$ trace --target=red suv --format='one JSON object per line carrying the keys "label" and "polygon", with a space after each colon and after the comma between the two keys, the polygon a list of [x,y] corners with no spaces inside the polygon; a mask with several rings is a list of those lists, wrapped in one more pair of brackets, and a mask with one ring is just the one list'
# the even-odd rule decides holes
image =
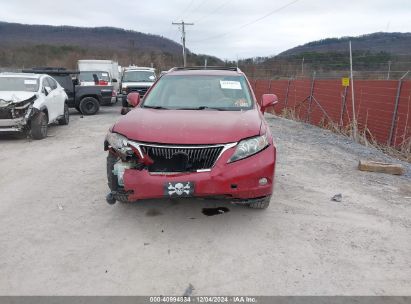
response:
{"label": "red suv", "polygon": [[117,201],[125,202],[151,198],[174,197],[208,197],[227,198],[231,202],[245,204],[253,208],[268,208],[273,189],[276,151],[270,130],[263,116],[264,110],[278,102],[274,94],[264,94],[259,104],[246,77],[238,68],[174,68],[164,75],[154,84],[140,103],[139,93],[130,93],[127,100],[134,108],[111,128],[105,139],[105,150],[108,151],[107,164],[108,185],[111,191],[107,196],[107,202],[113,204]]}

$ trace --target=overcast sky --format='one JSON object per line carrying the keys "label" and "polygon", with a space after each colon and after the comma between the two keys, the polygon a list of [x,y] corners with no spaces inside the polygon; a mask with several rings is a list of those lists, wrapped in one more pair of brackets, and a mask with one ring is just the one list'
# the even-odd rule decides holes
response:
{"label": "overcast sky", "polygon": [[115,0],[108,1],[94,0],[71,1],[49,0],[0,0],[0,21],[34,24],[64,25],[93,27],[98,26],[110,26],[161,35],[180,43],[179,27],[171,25],[172,21],[194,22],[194,26],[187,26],[187,46],[192,52],[214,55],[224,59],[230,59],[274,55],[293,47],[315,40],[332,37],[353,36],[381,31],[388,32],[411,32],[411,0],[252,0],[144,0],[135,1]]}

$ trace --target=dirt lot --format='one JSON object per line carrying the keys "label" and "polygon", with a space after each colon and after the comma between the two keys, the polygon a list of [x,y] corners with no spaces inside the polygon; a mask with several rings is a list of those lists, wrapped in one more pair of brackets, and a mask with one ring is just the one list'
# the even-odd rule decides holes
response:
{"label": "dirt lot", "polygon": [[[411,166],[407,165],[407,175],[402,177],[356,171],[358,158],[390,160],[377,151],[354,144],[348,140],[317,128],[278,118],[268,117],[278,146],[278,162],[275,192],[270,208],[264,211],[229,205],[230,212],[209,217],[202,214],[202,207],[227,206],[219,201],[190,200],[182,201],[145,201],[133,204],[109,206],[104,200],[107,192],[103,140],[108,127],[119,117],[119,107],[103,108],[99,115],[83,118],[73,111],[70,126],[52,126],[48,139],[37,141],[1,137],[0,152],[0,295],[182,295],[191,283],[193,295],[274,295],[411,295]],[[342,202],[331,201],[331,196],[342,193]]]}

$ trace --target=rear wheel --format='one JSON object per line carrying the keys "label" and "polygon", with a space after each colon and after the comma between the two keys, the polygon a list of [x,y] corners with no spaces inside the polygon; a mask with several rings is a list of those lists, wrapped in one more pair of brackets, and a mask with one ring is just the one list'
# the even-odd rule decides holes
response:
{"label": "rear wheel", "polygon": [[270,196],[263,198],[262,199],[249,204],[248,206],[251,208],[256,209],[264,209],[268,208],[271,198],[271,194]]}
{"label": "rear wheel", "polygon": [[48,118],[45,112],[38,112],[34,117],[31,122],[31,134],[34,139],[43,139],[47,136],[48,126]]}
{"label": "rear wheel", "polygon": [[85,115],[92,115],[96,114],[99,110],[100,105],[97,99],[93,97],[86,97],[82,99],[79,106],[81,113]]}
{"label": "rear wheel", "polygon": [[66,103],[64,105],[64,112],[63,117],[58,120],[58,123],[61,125],[68,125],[69,123],[69,109]]}

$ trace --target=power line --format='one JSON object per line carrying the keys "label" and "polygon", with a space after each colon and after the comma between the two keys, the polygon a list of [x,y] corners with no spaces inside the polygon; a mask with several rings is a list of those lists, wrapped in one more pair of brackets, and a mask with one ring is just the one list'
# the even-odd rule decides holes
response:
{"label": "power line", "polygon": [[181,18],[179,19],[183,19],[184,16],[187,12],[194,2],[194,0],[191,0],[188,6],[184,9],[182,15],[181,13]]}
{"label": "power line", "polygon": [[200,4],[192,9],[191,12],[193,12],[197,10],[204,5],[207,1],[208,0],[202,0],[204,1],[200,2]]}
{"label": "power line", "polygon": [[208,14],[203,15],[203,16],[195,21],[193,22],[197,23],[203,21],[203,20],[208,18],[219,10],[225,6],[230,2],[233,0],[228,0],[226,1],[220,5],[218,7]]}
{"label": "power line", "polygon": [[238,30],[251,25],[260,21],[270,16],[275,13],[280,11],[294,4],[301,0],[294,0],[289,3],[270,12],[256,19],[242,25],[227,32],[213,36],[200,40],[191,42],[196,43],[214,39],[219,38]]}

